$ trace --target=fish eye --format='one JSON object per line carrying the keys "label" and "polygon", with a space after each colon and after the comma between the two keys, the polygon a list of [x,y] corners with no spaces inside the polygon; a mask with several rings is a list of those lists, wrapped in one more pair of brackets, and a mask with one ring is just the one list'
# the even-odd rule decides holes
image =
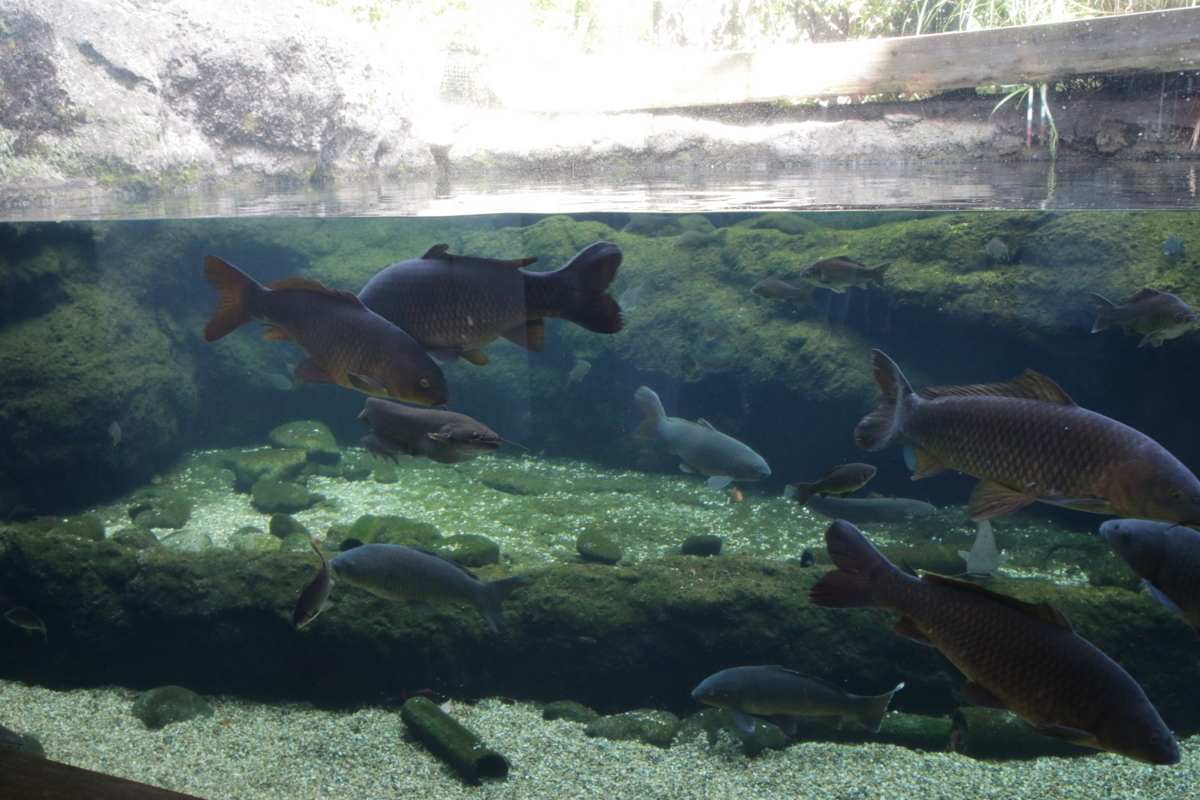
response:
{"label": "fish eye", "polygon": [[1184,499],[1184,493],[1180,490],[1176,490],[1172,492],[1170,497],[1173,502],[1182,502]]}
{"label": "fish eye", "polygon": [[1157,745],[1161,743],[1162,739],[1161,735],[1157,733],[1153,733],[1148,737],[1148,742],[1152,745]]}
{"label": "fish eye", "polygon": [[419,380],[420,387],[425,388],[429,388],[431,384],[428,379],[423,378]]}

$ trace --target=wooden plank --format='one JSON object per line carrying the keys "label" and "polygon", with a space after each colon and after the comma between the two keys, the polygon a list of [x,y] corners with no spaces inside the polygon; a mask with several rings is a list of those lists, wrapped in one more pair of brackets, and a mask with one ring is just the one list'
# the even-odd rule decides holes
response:
{"label": "wooden plank", "polygon": [[9,800],[202,800],[196,797],[29,755],[9,747],[0,746],[0,796]]}
{"label": "wooden plank", "polygon": [[955,33],[718,53],[687,50],[626,55],[584,56],[550,61],[526,60],[493,63],[483,69],[483,79],[506,109],[535,112],[583,112],[632,110],[885,93],[936,92],[965,87],[1046,82],[1069,75],[1147,70],[1162,71],[1196,69],[1200,64],[1200,9],[1178,9],[1064,22]]}

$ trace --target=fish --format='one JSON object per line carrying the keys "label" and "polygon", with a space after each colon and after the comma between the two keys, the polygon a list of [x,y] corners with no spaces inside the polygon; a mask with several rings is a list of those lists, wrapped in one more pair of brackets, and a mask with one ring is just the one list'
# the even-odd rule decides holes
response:
{"label": "fish", "polygon": [[987,577],[995,575],[1000,565],[1008,557],[997,549],[991,522],[985,520],[976,523],[976,537],[970,551],[957,551],[959,556],[963,558],[966,563],[966,573],[972,576]]}
{"label": "fish", "polygon": [[21,503],[17,503],[6,510],[0,516],[0,522],[10,523],[11,522],[26,522],[31,521],[37,518],[37,509],[33,507],[25,505]]}
{"label": "fish", "polygon": [[720,671],[704,679],[691,693],[693,700],[712,706],[732,711],[735,724],[746,733],[753,733],[756,722],[751,715],[768,717],[789,735],[795,735],[795,715],[814,716],[836,727],[840,725],[844,716],[856,719],[871,732],[878,732],[893,694],[905,686],[903,682],[887,693],[872,697],[853,695],[824,680],[776,665],[736,667]]}
{"label": "fish", "polygon": [[1118,306],[1097,293],[1089,293],[1097,310],[1097,316],[1091,332],[1095,333],[1114,325],[1121,325],[1126,335],[1137,333],[1144,334],[1137,347],[1148,345],[1159,347],[1164,340],[1176,338],[1189,330],[1197,322],[1197,314],[1188,304],[1175,295],[1148,288],[1144,288]]}
{"label": "fish", "polygon": [[689,473],[698,473],[708,476],[707,485],[709,489],[722,489],[734,480],[755,481],[764,479],[771,474],[766,461],[749,447],[735,439],[719,432],[703,419],[694,422],[667,416],[657,394],[643,385],[636,390],[633,398],[646,417],[635,430],[635,437],[643,440],[666,439],[669,451],[681,457],[680,470]]}
{"label": "fish", "polygon": [[985,253],[994,260],[1001,261],[1010,261],[1010,250],[1004,241],[998,237],[993,237],[985,246]]}
{"label": "fish", "polygon": [[1160,249],[1160,253],[1165,257],[1176,258],[1182,258],[1186,257],[1183,240],[1173,234],[1168,236]]}
{"label": "fish", "polygon": [[811,306],[816,306],[812,286],[808,284],[798,287],[793,285],[782,279],[774,277],[769,277],[755,284],[750,291],[757,296],[767,300],[780,302],[798,298]]}
{"label": "fish", "polygon": [[915,443],[913,481],[950,468],[980,479],[969,499],[968,510],[971,521],[990,520],[1010,514],[1035,501],[1083,511],[1177,523],[1194,527],[1200,524],[1200,482],[1178,459],[1149,437],[1117,421],[1077,406],[1057,384],[1034,370],[1002,383],[929,388],[917,395],[895,363],[879,350],[872,350],[872,366],[885,398],[877,408],[858,423],[854,434],[856,442],[867,451],[879,451],[903,434]]}
{"label": "fish", "polygon": [[819,260],[803,270],[800,274],[801,278],[817,286],[830,289],[838,293],[844,293],[847,287],[852,286],[865,289],[871,280],[882,287],[884,274],[891,264],[891,261],[874,268],[870,268],[845,256],[839,256]]}
{"label": "fish", "polygon": [[112,447],[117,447],[122,439],[122,431],[118,422],[114,421],[110,425],[107,430],[108,435],[112,442]]}
{"label": "fish", "polygon": [[792,499],[803,505],[815,494],[823,496],[831,494],[845,494],[861,489],[876,473],[876,466],[860,463],[851,463],[834,467],[823,477],[812,483],[794,483],[796,493]]}
{"label": "fish", "polygon": [[328,289],[316,281],[292,277],[263,286],[236,267],[215,255],[204,257],[204,275],[221,296],[217,306],[203,333],[206,341],[215,341],[256,318],[269,324],[264,339],[293,341],[308,357],[295,368],[296,378],[307,383],[333,383],[373,395],[383,395],[423,405],[444,405],[449,397],[443,372],[410,335],[365,307],[352,292]]}
{"label": "fish", "polygon": [[1133,519],[1116,519],[1103,522],[1098,533],[1114,553],[1142,578],[1149,594],[1166,609],[1182,616],[1187,623],[1200,633],[1200,533],[1192,529],[1161,522]]}
{"label": "fish", "polygon": [[46,628],[43,621],[34,613],[24,607],[15,607],[3,614],[6,620],[30,633],[40,632],[44,643],[48,643]]}
{"label": "fish", "polygon": [[566,385],[568,386],[574,382],[579,381],[588,374],[592,367],[591,363],[582,359],[578,359],[568,374]]}
{"label": "fish", "polygon": [[544,317],[562,317],[592,332],[615,335],[624,325],[620,306],[606,291],[615,276],[623,258],[617,245],[599,241],[582,249],[565,267],[549,272],[530,272],[520,268],[536,262],[535,257],[508,261],[449,254],[447,244],[437,244],[419,258],[390,265],[371,278],[357,295],[365,306],[406,331],[438,361],[445,363],[461,358],[482,367],[489,359],[479,348],[502,336],[530,351],[541,352],[545,345]]}
{"label": "fish", "polygon": [[361,439],[363,446],[376,455],[396,461],[399,453],[415,457],[426,457],[443,464],[460,463],[494,451],[500,446],[501,438],[484,424],[468,416],[446,410],[415,408],[370,396],[358,418],[369,426],[373,433]]}
{"label": "fish", "polygon": [[645,289],[646,285],[644,282],[632,287],[625,289],[619,297],[617,302],[622,312],[627,313],[635,310]]}
{"label": "fish", "polygon": [[938,649],[968,678],[962,693],[971,704],[1010,710],[1044,734],[1152,764],[1176,764],[1181,758],[1175,739],[1138,683],[1115,661],[1074,632],[1062,612],[1048,604],[1030,604],[963,581],[932,574],[918,578],[895,567],[850,523],[837,519],[826,530],[826,543],[837,569],[826,573],[810,590],[809,602],[827,608],[876,607],[903,614],[893,629],[898,634]]}
{"label": "fish", "polygon": [[293,621],[299,627],[313,620],[326,605],[329,593],[334,583],[339,580],[390,600],[404,601],[421,613],[432,613],[434,604],[470,606],[479,612],[492,630],[497,632],[506,627],[501,604],[512,592],[528,583],[524,577],[516,576],[485,582],[468,569],[427,549],[413,546],[382,544],[365,544],[340,553],[327,562],[322,555],[322,570],[304,589],[294,612]]}
{"label": "fish", "polygon": [[[813,496],[809,498],[804,506],[830,519],[842,518],[855,523],[894,522],[905,522],[932,515],[937,512],[937,507],[925,502],[909,498],[876,497],[850,498]],[[785,498],[794,499],[795,488],[789,485],[785,490]]]}
{"label": "fish", "polygon": [[0,725],[0,746],[21,749],[25,748],[25,740],[21,735],[3,725]]}

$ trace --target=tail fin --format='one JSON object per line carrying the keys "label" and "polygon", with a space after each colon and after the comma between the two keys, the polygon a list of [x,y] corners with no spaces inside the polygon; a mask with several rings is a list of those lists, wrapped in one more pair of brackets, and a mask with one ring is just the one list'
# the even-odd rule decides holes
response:
{"label": "tail fin", "polygon": [[593,332],[609,334],[619,332],[623,326],[623,319],[619,305],[606,291],[613,280],[622,260],[622,254],[616,245],[606,242],[596,242],[580,251],[569,263],[555,272],[555,277],[566,285],[568,301],[561,311],[561,316]]}
{"label": "tail fin", "polygon": [[[798,483],[794,485],[794,491],[788,499],[791,499],[802,505],[806,503],[811,496],[815,493],[812,487],[816,486],[816,483]],[[793,488],[791,485],[787,488]]]}
{"label": "tail fin", "polygon": [[1110,326],[1115,323],[1114,312],[1118,306],[1097,293],[1089,293],[1089,296],[1097,310],[1097,316],[1091,331],[1093,333],[1098,332]]}
{"label": "tail fin", "polygon": [[870,451],[882,450],[902,433],[899,418],[905,407],[916,399],[912,388],[896,364],[880,350],[872,350],[872,363],[875,377],[884,395],[884,399],[874,411],[859,422],[854,433],[856,444]]}
{"label": "tail fin", "polygon": [[838,569],[827,573],[809,592],[809,602],[823,607],[857,607],[874,605],[872,594],[873,576],[881,570],[896,569],[865,537],[856,527],[844,520],[839,519],[834,521],[826,531],[827,549]]}
{"label": "tail fin", "polygon": [[665,411],[657,394],[647,387],[643,386],[635,390],[634,398],[635,402],[647,417],[639,424],[634,433],[635,438],[647,440],[657,439],[662,436],[659,430],[659,425],[666,417]]}
{"label": "tail fin", "polygon": [[242,325],[252,321],[252,317],[245,312],[244,297],[248,289],[262,288],[259,284],[239,269],[220,258],[212,255],[206,255],[204,259],[204,275],[220,296],[217,306],[204,331],[204,337],[207,342],[218,340]]}
{"label": "tail fin", "polygon": [[892,262],[887,262],[877,267],[869,272],[870,279],[874,281],[877,285],[882,286],[885,273],[890,266]]}
{"label": "tail fin", "polygon": [[888,706],[895,692],[903,688],[905,684],[901,682],[891,691],[882,695],[866,698],[868,702],[857,717],[860,723],[866,727],[873,733],[878,732],[881,726],[882,720],[886,714]]}
{"label": "tail fin", "polygon": [[507,624],[502,612],[502,602],[516,589],[529,583],[524,577],[514,576],[488,582],[483,587],[483,592],[480,605],[480,612],[493,631],[499,631],[505,628]]}

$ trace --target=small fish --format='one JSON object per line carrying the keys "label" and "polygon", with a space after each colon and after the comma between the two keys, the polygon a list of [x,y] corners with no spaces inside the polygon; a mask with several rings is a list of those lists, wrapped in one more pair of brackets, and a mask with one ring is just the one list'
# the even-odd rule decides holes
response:
{"label": "small fish", "polygon": [[834,467],[823,477],[812,483],[796,483],[794,500],[803,505],[815,494],[823,496],[834,494],[845,494],[861,489],[876,473],[876,466],[860,463],[852,463]]}
{"label": "small fish", "polygon": [[834,608],[880,607],[903,615],[894,628],[896,633],[940,650],[967,678],[963,695],[974,705],[1008,709],[1047,735],[1154,764],[1175,764],[1181,759],[1174,737],[1136,681],[1122,667],[1077,634],[1059,610],[1047,604],[1030,604],[962,581],[931,574],[918,578],[895,567],[851,524],[838,519],[826,531],[826,542],[837,569],[827,573],[810,591],[809,600],[815,605]]}
{"label": "small fish", "polygon": [[882,287],[884,274],[892,262],[885,263],[875,268],[869,268],[844,256],[839,256],[820,260],[806,268],[800,273],[800,277],[819,287],[830,289],[838,293],[844,293],[847,287],[852,286],[865,289],[871,280]]}
{"label": "small fish", "polygon": [[1000,565],[1007,557],[997,549],[991,522],[984,520],[976,523],[977,531],[975,540],[970,551],[957,551],[959,556],[965,560],[967,574],[979,577],[989,577],[996,574]]}
{"label": "small fish", "polygon": [[295,369],[298,379],[310,383],[334,383],[372,395],[384,395],[423,405],[443,405],[449,397],[443,372],[409,334],[366,308],[352,292],[328,289],[316,281],[292,277],[263,286],[234,266],[211,254],[204,258],[204,275],[221,296],[203,335],[206,341],[215,341],[254,319],[266,322],[269,326],[264,338],[292,341],[309,357]]}
{"label": "small fish", "polygon": [[580,250],[566,266],[550,272],[530,272],[520,268],[536,262],[535,257],[509,261],[449,254],[447,244],[435,245],[420,258],[389,265],[370,279],[358,295],[364,305],[413,336],[437,361],[449,362],[461,357],[480,367],[489,359],[479,348],[502,336],[530,351],[541,352],[545,345],[544,317],[562,317],[594,333],[613,334],[621,330],[624,323],[618,302],[606,293],[623,259],[617,245],[599,241]]}
{"label": "small fish", "polygon": [[877,452],[902,435],[915,442],[913,480],[935,475],[949,467],[980,479],[970,497],[968,509],[971,521],[989,520],[1010,514],[1035,501],[1091,512],[1200,526],[1200,482],[1182,463],[1148,436],[1107,417],[1078,407],[1055,382],[1034,371],[1002,383],[930,388],[917,395],[895,363],[879,350],[872,350],[872,365],[885,399],[877,409],[860,421],[853,435],[862,448]]}
{"label": "small fish", "polygon": [[694,700],[714,707],[732,710],[736,726],[748,733],[753,733],[755,726],[753,715],[768,717],[789,735],[794,735],[796,728],[795,715],[814,716],[836,727],[840,726],[843,716],[855,719],[872,732],[878,732],[893,694],[904,686],[902,682],[892,690],[882,695],[871,697],[853,695],[821,679],[778,666],[739,667],[723,670],[704,679],[691,694]]}
{"label": "small fish", "polygon": [[16,607],[11,609],[4,614],[5,619],[11,623],[31,633],[39,632],[43,638],[44,643],[48,643],[48,639],[46,629],[44,623],[37,615],[25,608],[21,607]]}
{"label": "small fish", "polygon": [[276,389],[283,391],[289,391],[294,389],[298,386],[299,382],[292,377],[279,372],[268,370],[257,370],[252,373],[253,382],[259,385]]}
{"label": "small fish", "polygon": [[362,439],[362,444],[375,455],[397,461],[398,453],[416,457],[427,457],[436,462],[447,464],[463,462],[484,454],[494,452],[500,446],[501,438],[485,425],[465,415],[439,409],[418,409],[374,397],[368,399],[358,418],[372,428],[373,434]]}
{"label": "small fish", "polygon": [[658,395],[643,385],[634,393],[634,400],[646,416],[634,434],[636,438],[647,440],[662,438],[666,439],[669,450],[681,457],[680,470],[690,473],[698,473],[708,476],[707,486],[711,489],[722,489],[734,480],[755,481],[764,479],[770,475],[770,469],[763,458],[743,443],[717,431],[703,419],[694,422],[667,416]]}
{"label": "small fish", "polygon": [[991,258],[998,261],[1010,261],[1010,251],[1006,243],[998,237],[993,237],[985,246],[985,253]]}
{"label": "small fish", "polygon": [[[843,519],[858,524],[881,522],[905,522],[934,514],[938,509],[929,503],[913,499],[881,497],[846,498],[813,496],[805,503],[805,507],[831,519]],[[785,489],[785,498],[794,499],[795,488],[788,485]]]}
{"label": "small fish", "polygon": [[108,428],[107,432],[112,442],[112,447],[117,447],[122,439],[122,431],[118,422],[113,421]]}
{"label": "small fish", "polygon": [[1165,608],[1173,613],[1182,615],[1185,621],[1200,632],[1200,532],[1167,523],[1133,519],[1115,519],[1104,522],[1100,527],[1100,535],[1114,553],[1126,563],[1143,581],[1150,595]]}
{"label": "small fish", "polygon": [[321,561],[321,567],[318,573],[303,589],[293,613],[293,623],[297,629],[303,628],[320,614],[334,605],[328,598],[334,582],[331,569],[327,561],[314,540],[311,544]]}
{"label": "small fish", "polygon": [[1191,328],[1197,321],[1197,314],[1188,304],[1175,295],[1145,288],[1119,306],[1096,293],[1089,293],[1097,310],[1097,316],[1091,332],[1096,333],[1115,324],[1121,325],[1126,335],[1137,333],[1143,334],[1139,347],[1149,344],[1155,347],[1160,346],[1164,340],[1177,338]]}
{"label": "small fish", "polygon": [[731,487],[729,494],[730,503],[741,503],[744,499],[744,493],[737,487]]}
{"label": "small fish", "polygon": [[622,312],[627,313],[635,310],[645,289],[646,285],[644,282],[636,286],[630,287],[624,290],[618,299],[618,304]]}
{"label": "small fish", "polygon": [[800,568],[808,568],[814,566],[815,562],[815,557],[811,550],[807,549],[802,551],[799,561]]}
{"label": "small fish", "polygon": [[755,284],[750,291],[757,296],[767,300],[780,302],[798,298],[811,306],[817,306],[814,298],[812,285],[808,284],[797,287],[779,278],[769,277]]}
{"label": "small fish", "polygon": [[582,359],[578,359],[570,371],[565,385],[569,387],[571,383],[582,380],[588,373],[592,367],[591,363]]}
{"label": "small fish", "polygon": [[1184,258],[1186,255],[1184,248],[1184,240],[1174,235],[1169,235],[1160,249],[1160,253],[1165,257],[1174,258]]}
{"label": "small fish", "polygon": [[674,239],[673,244],[674,247],[686,249],[695,249],[722,242],[725,234],[721,231],[706,233],[696,230],[686,230]]}

